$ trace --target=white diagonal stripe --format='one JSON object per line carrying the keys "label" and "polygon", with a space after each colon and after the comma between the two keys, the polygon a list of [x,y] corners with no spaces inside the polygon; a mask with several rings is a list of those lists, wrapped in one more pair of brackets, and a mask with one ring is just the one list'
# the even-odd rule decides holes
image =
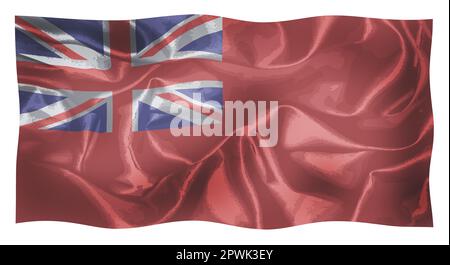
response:
{"label": "white diagonal stripe", "polygon": [[65,99],[46,106],[40,109],[30,112],[20,114],[20,124],[21,126],[29,124],[35,122],[40,121],[47,118],[58,115],[71,109],[87,101],[89,99],[79,99],[67,98]]}
{"label": "white diagonal stripe", "polygon": [[[172,102],[158,97],[160,99],[154,99],[158,94],[165,93],[174,93],[182,97],[187,99],[187,96],[181,94],[176,90],[190,89],[203,88],[201,87],[217,88],[219,89],[223,87],[222,81],[212,80],[198,80],[200,81],[195,81],[180,83],[175,84],[166,86],[147,89],[133,90],[132,96],[133,98],[133,118],[132,116],[133,124],[133,131],[138,131],[139,112],[138,110],[139,102],[142,102],[152,106],[152,101],[156,100],[161,103],[164,101],[166,105],[176,104]],[[202,117],[204,118],[203,125],[211,119],[209,116],[205,118],[203,114]],[[180,107],[185,111],[183,112],[192,111],[184,106]],[[167,111],[161,110],[171,115],[174,114],[170,112],[170,108],[165,110]],[[189,117],[184,117],[188,120],[192,119]],[[221,113],[221,111],[216,108],[214,109]]]}
{"label": "white diagonal stripe", "polygon": [[69,49],[70,49],[83,56],[86,59],[79,60],[70,58],[33,34],[25,30],[21,26],[16,24],[16,28],[43,46],[47,49],[61,57],[61,58],[50,57],[46,56],[29,54],[17,54],[17,61],[35,61],[51,65],[74,67],[82,69],[98,69],[105,70],[111,68],[111,61],[109,55],[110,52],[109,47],[109,23],[103,20],[103,41],[104,55],[102,55],[96,51],[87,47],[79,42],[71,36],[67,34],[63,31],[43,18],[33,17],[29,17],[23,16],[22,19],[35,26],[41,28],[41,31],[56,39]]}
{"label": "white diagonal stripe", "polygon": [[41,127],[40,129],[51,129],[63,124],[74,120],[85,115],[90,112],[100,107],[105,104],[107,104],[108,103],[102,100],[101,102],[97,103],[94,105],[83,111],[72,116],[54,123],[50,124],[46,126]]}
{"label": "white diagonal stripe", "polygon": [[40,30],[59,42],[69,49],[75,52],[83,57],[88,60],[94,60],[99,57],[102,57],[103,55],[81,43],[70,35],[65,32],[50,22],[43,18],[37,17],[26,17],[20,17],[27,22],[40,29]]}
{"label": "white diagonal stripe", "polygon": [[[177,104],[171,101],[165,99],[158,96],[154,96],[152,97],[147,97],[142,100],[142,102],[147,104],[159,110],[171,115],[176,116],[180,118],[191,122],[197,125],[201,125],[202,123],[202,119],[204,119],[207,117],[202,114],[191,109],[183,105]],[[171,107],[174,103],[181,111],[180,113],[174,113],[171,111]],[[195,119],[195,117],[197,117],[200,119]],[[196,115],[193,115],[195,111]]]}
{"label": "white diagonal stripe", "polygon": [[210,34],[222,31],[222,18],[217,18],[197,26],[191,29],[178,37],[158,52],[155,56],[160,53],[165,55],[169,54],[172,56],[180,49],[192,42],[200,38]]}
{"label": "white diagonal stripe", "polygon": [[111,92],[78,91],[68,90],[56,90],[25,84],[19,84],[19,90],[24,91],[36,93],[45,95],[62,96],[67,97],[60,101],[55,102],[37,110],[20,114],[20,124],[21,126],[29,124],[35,122],[40,121],[47,118],[58,115],[76,107],[91,99],[96,98],[107,98],[112,96]]}
{"label": "white diagonal stripe", "polygon": [[[137,56],[141,56],[147,52],[150,49],[172,34],[174,32],[183,26],[201,16],[199,15],[191,15],[193,16],[189,17],[186,19],[177,24],[164,34],[160,37],[152,42],[142,50],[137,53]],[[133,21],[132,25],[131,23],[132,28],[131,30],[135,32],[136,32],[135,23],[135,21]]]}
{"label": "white diagonal stripe", "polygon": [[[70,59],[67,56],[48,44],[37,37],[33,34],[22,28],[20,25],[16,24],[15,27],[15,28],[19,30],[30,38],[32,39],[44,47],[62,58],[66,59]],[[42,57],[51,58],[51,57],[42,56]]]}
{"label": "white diagonal stripe", "polygon": [[210,34],[222,31],[222,18],[216,18],[193,28],[184,33],[165,46],[154,55],[146,57],[138,56],[132,58],[132,63],[136,66],[148,64],[156,63],[171,59],[198,58],[208,59],[215,60],[221,60],[222,56],[219,54],[209,52],[201,51],[178,51],[182,48],[188,44],[200,38]]}

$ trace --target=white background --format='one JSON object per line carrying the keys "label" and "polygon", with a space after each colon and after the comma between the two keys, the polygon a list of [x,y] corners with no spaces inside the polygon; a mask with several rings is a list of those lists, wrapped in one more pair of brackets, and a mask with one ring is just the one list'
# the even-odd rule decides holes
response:
{"label": "white background", "polygon": [[[9,244],[86,243],[121,244],[141,243],[150,244],[389,244],[449,244],[449,34],[448,0],[380,0],[372,1],[350,0],[263,1],[225,0],[221,1],[193,0],[98,1],[90,0],[67,1],[43,0],[35,1],[15,0],[1,2],[0,20],[1,90],[0,114],[2,119],[0,131],[0,243]],[[435,124],[435,136],[431,167],[430,186],[435,228],[405,228],[359,223],[335,222],[319,223],[274,230],[258,230],[241,228],[206,222],[179,222],[132,229],[103,229],[69,223],[49,222],[38,222],[15,224],[15,170],[19,115],[14,42],[14,15],[26,15],[89,19],[132,19],[168,15],[187,14],[208,14],[253,21],[276,21],[323,15],[345,15],[400,19],[421,19],[430,18],[434,19],[431,67],[431,85]]]}

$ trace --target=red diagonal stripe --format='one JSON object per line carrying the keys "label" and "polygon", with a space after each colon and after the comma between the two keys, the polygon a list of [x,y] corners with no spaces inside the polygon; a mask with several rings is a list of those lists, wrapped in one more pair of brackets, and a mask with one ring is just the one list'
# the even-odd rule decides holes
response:
{"label": "red diagonal stripe", "polygon": [[20,26],[27,31],[31,33],[57,50],[72,59],[81,60],[85,60],[87,59],[69,49],[58,41],[39,29],[19,17],[16,17],[15,22],[16,20],[16,24]]}
{"label": "red diagonal stripe", "polygon": [[95,98],[87,101],[75,107],[60,114],[53,116],[47,118],[36,122],[21,126],[23,127],[32,128],[36,128],[36,129],[55,123],[76,115],[100,102],[105,99],[99,98]]}
{"label": "red diagonal stripe", "polygon": [[200,17],[189,22],[175,31],[170,35],[166,38],[161,41],[151,48],[145,53],[144,53],[143,57],[148,56],[152,56],[154,55],[165,46],[171,42],[184,33],[200,25],[217,18],[216,16],[211,16],[203,15],[205,16],[200,16]]}

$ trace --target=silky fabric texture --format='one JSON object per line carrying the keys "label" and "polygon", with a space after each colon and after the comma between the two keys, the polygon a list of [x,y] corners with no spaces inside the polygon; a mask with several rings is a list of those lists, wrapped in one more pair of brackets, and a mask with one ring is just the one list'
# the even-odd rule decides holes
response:
{"label": "silky fabric texture", "polygon": [[[130,43],[120,37],[129,33],[129,21],[110,21],[111,68],[107,71],[58,67],[30,62],[17,62],[19,82],[48,87],[83,90],[87,87],[96,87],[126,96],[114,98],[113,133],[47,131],[25,126],[20,128],[17,164],[17,222],[44,220],[66,221],[102,227],[122,228],[185,220],[202,220],[253,228],[277,228],[323,221],[353,221],[402,226],[433,226],[429,193],[429,168],[433,136],[433,125],[429,81],[429,66],[432,24],[431,20],[392,20],[334,16],[325,16],[281,22],[259,23],[223,18],[223,61],[186,59],[168,61],[143,67],[130,67]],[[279,101],[279,138],[277,146],[266,148],[258,147],[258,136],[173,137],[168,130],[131,132],[131,90],[137,88],[158,86],[193,80],[223,80],[223,100]]]}

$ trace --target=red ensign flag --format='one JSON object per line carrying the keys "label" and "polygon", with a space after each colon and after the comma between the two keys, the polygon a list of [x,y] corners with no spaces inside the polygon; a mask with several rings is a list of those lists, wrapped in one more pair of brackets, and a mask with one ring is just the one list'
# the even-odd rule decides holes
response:
{"label": "red ensign flag", "polygon": [[17,222],[44,220],[66,221],[111,228],[133,227],[183,220],[202,220],[254,228],[277,228],[322,221],[353,221],[402,226],[432,226],[428,179],[433,137],[433,122],[429,82],[429,65],[432,29],[432,20],[393,20],[335,16],[316,17],[282,22],[256,23],[205,15],[182,15],[123,21],[80,20],[16,16],[16,47],[20,105],[20,131],[17,164]]}

